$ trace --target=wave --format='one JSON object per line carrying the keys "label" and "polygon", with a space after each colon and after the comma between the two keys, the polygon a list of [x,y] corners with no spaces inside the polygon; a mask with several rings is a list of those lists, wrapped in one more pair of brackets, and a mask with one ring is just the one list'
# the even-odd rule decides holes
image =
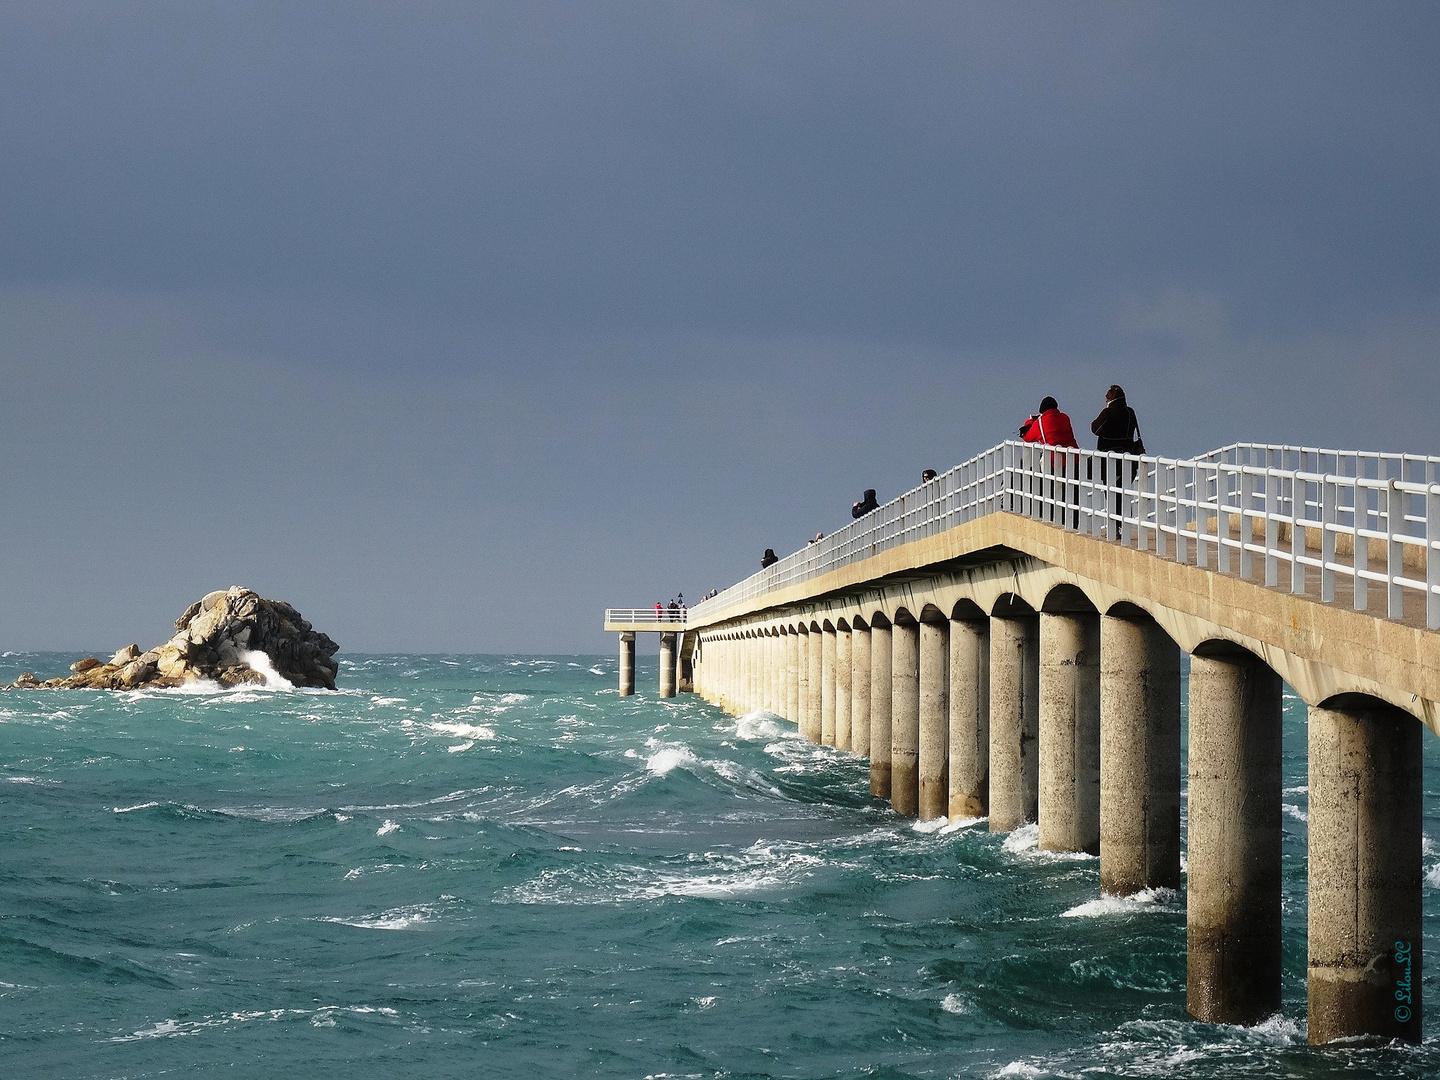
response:
{"label": "wave", "polygon": [[1061,917],[1071,918],[1088,917],[1099,917],[1115,914],[1127,914],[1152,911],[1173,911],[1179,895],[1176,890],[1160,887],[1144,889],[1130,896],[1120,897],[1108,895],[1078,905],[1063,912]]}

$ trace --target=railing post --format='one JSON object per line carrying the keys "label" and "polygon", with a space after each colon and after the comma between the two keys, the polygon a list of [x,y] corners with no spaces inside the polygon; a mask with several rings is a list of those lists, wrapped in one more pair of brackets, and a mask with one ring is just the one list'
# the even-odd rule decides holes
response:
{"label": "railing post", "polygon": [[1356,610],[1366,610],[1368,606],[1368,580],[1363,575],[1368,569],[1369,539],[1360,535],[1360,529],[1369,527],[1369,490],[1360,486],[1358,482],[1360,472],[1358,462],[1356,471],[1357,481],[1354,491],[1354,510],[1353,517],[1355,533],[1352,557],[1354,571],[1354,596],[1353,603]]}
{"label": "railing post", "polygon": [[1284,479],[1272,469],[1267,469],[1265,480],[1265,564],[1265,585],[1270,586],[1278,586],[1278,531],[1281,495],[1280,490]]}
{"label": "railing post", "polygon": [[1333,527],[1337,518],[1337,505],[1338,485],[1327,478],[1320,481],[1321,507],[1321,602],[1333,602],[1335,597],[1335,559],[1336,539]]}
{"label": "railing post", "polygon": [[1403,617],[1403,589],[1396,580],[1404,575],[1403,557],[1405,545],[1398,539],[1405,531],[1404,510],[1405,493],[1399,488],[1395,479],[1389,480],[1386,522],[1387,542],[1387,578],[1388,618],[1399,619]]}
{"label": "railing post", "polygon": [[1253,533],[1248,513],[1253,502],[1254,490],[1254,476],[1243,468],[1239,475],[1239,531],[1240,545],[1239,576],[1243,579],[1249,580],[1252,570],[1252,553],[1249,548]]}
{"label": "railing post", "polygon": [[1426,579],[1427,583],[1426,604],[1427,628],[1433,630],[1440,629],[1440,546],[1440,500],[1440,487],[1436,487],[1435,464],[1430,462],[1427,472],[1425,546]]}
{"label": "railing post", "polygon": [[1306,592],[1305,577],[1305,566],[1301,560],[1306,551],[1307,529],[1301,523],[1306,517],[1305,481],[1296,476],[1292,478],[1291,519],[1291,592],[1301,596]]}

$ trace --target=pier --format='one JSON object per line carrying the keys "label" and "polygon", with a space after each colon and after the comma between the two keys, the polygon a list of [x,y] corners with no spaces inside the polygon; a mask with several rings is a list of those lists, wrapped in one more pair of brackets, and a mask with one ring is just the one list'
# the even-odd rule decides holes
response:
{"label": "pier", "polygon": [[1248,1024],[1274,1014],[1281,1002],[1281,681],[1309,706],[1308,1037],[1316,1045],[1351,1036],[1419,1041],[1422,927],[1421,736],[1440,731],[1440,458],[1239,443],[1192,460],[1126,456],[1005,442],[690,609],[681,627],[606,620],[621,636],[621,693],[633,685],[633,632],[662,632],[661,690],[690,689],[735,714],[762,709],[795,723],[806,738],[870,758],[871,794],[920,819],[986,817],[993,833],[1037,822],[1042,849],[1098,853],[1102,893],[1121,896],[1152,888],[1181,889],[1181,667],[1188,654],[1187,1011],[1202,1021]]}

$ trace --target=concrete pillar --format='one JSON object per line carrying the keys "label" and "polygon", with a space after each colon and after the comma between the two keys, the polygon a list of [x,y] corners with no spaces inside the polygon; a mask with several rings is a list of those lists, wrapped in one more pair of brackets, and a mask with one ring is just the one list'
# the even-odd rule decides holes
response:
{"label": "concrete pillar", "polygon": [[1139,612],[1133,617],[1102,616],[1101,625],[1101,818],[1100,874],[1102,893],[1123,896],[1151,887],[1180,888],[1180,651],[1153,620]]}
{"label": "concrete pillar", "polygon": [[634,694],[636,644],[635,633],[632,631],[619,633],[619,696],[630,696]]}
{"label": "concrete pillar", "polygon": [[1100,622],[1098,612],[1071,613],[1040,613],[1039,635],[1038,727],[1039,739],[1039,789],[1038,802],[1039,846],[1042,850],[1100,852]]}
{"label": "concrete pillar", "polygon": [[1022,614],[1015,617],[992,617],[990,621],[990,750],[989,831],[1008,832],[1038,818],[1038,620],[1034,614]]}
{"label": "concrete pillar", "polygon": [[918,816],[922,821],[947,816],[949,799],[949,648],[947,623],[923,622],[919,628],[917,765],[918,769]]}
{"label": "concrete pillar", "polygon": [[987,621],[956,620],[950,625],[950,715],[948,816],[954,819],[985,817],[989,811],[989,630]]}
{"label": "concrete pillar", "polygon": [[851,635],[851,687],[850,698],[851,720],[851,749],[856,754],[867,757],[870,752],[871,664],[871,638],[869,629],[854,628]]}
{"label": "concrete pillar", "polygon": [[836,637],[835,682],[835,746],[843,750],[850,750],[852,746],[851,725],[851,658],[852,636],[849,630],[837,630]]}
{"label": "concrete pillar", "polygon": [[891,773],[893,684],[892,651],[893,637],[891,627],[875,625],[871,630],[871,655],[870,761],[871,795],[877,798],[890,799],[892,783]]}
{"label": "concrete pillar", "polygon": [[1372,699],[1355,698],[1309,709],[1309,844],[1308,985],[1309,1041],[1314,1045],[1353,1035],[1418,1042],[1421,1036],[1422,928],[1422,731],[1420,721],[1399,709]]}
{"label": "concrete pillar", "polygon": [[798,637],[792,630],[786,633],[783,638],[785,649],[785,687],[784,698],[785,702],[784,715],[787,720],[793,723],[798,723],[799,660]]}
{"label": "concrete pillar", "polygon": [[809,727],[808,715],[809,703],[809,631],[801,630],[797,635],[797,700],[796,723],[801,734],[808,737]]}
{"label": "concrete pillar", "polygon": [[1187,1011],[1201,1021],[1237,1024],[1256,1023],[1280,1010],[1281,1000],[1282,679],[1252,654],[1192,656],[1189,680],[1189,800],[1187,862]]}
{"label": "concrete pillar", "polygon": [[821,741],[824,745],[835,746],[835,680],[836,632],[832,629],[823,629],[822,634],[821,699]]}
{"label": "concrete pillar", "polygon": [[917,624],[904,625],[896,623],[892,632],[891,799],[892,807],[896,812],[909,816],[918,816],[919,806],[918,752],[919,734],[919,628]]}
{"label": "concrete pillar", "polygon": [[808,680],[806,714],[807,727],[805,733],[810,742],[818,743],[822,741],[821,693],[822,673],[822,633],[812,627],[809,638],[807,657]]}
{"label": "concrete pillar", "polygon": [[673,632],[660,634],[660,653],[659,694],[660,698],[670,698],[676,695],[676,671],[677,635]]}

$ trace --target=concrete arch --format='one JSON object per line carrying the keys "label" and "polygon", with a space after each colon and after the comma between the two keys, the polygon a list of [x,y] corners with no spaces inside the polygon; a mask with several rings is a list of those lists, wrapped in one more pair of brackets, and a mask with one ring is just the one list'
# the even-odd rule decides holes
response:
{"label": "concrete arch", "polygon": [[941,610],[932,603],[926,603],[920,613],[919,622],[934,625],[942,625],[948,622],[947,616]]}
{"label": "concrete arch", "polygon": [[896,609],[893,619],[894,623],[899,626],[918,626],[918,621],[906,607],[901,606]]}
{"label": "concrete arch", "polygon": [[854,615],[851,621],[852,632],[863,632],[870,629],[864,617],[860,615]]}
{"label": "concrete arch", "polygon": [[821,628],[823,632],[831,633],[835,632],[836,628],[834,624],[827,618],[823,623]]}
{"label": "concrete arch", "polygon": [[871,629],[890,629],[892,625],[892,621],[883,611],[875,610],[869,619]]}
{"label": "concrete arch", "polygon": [[836,622],[836,628],[837,632],[850,633],[852,628],[846,618],[842,617]]}

